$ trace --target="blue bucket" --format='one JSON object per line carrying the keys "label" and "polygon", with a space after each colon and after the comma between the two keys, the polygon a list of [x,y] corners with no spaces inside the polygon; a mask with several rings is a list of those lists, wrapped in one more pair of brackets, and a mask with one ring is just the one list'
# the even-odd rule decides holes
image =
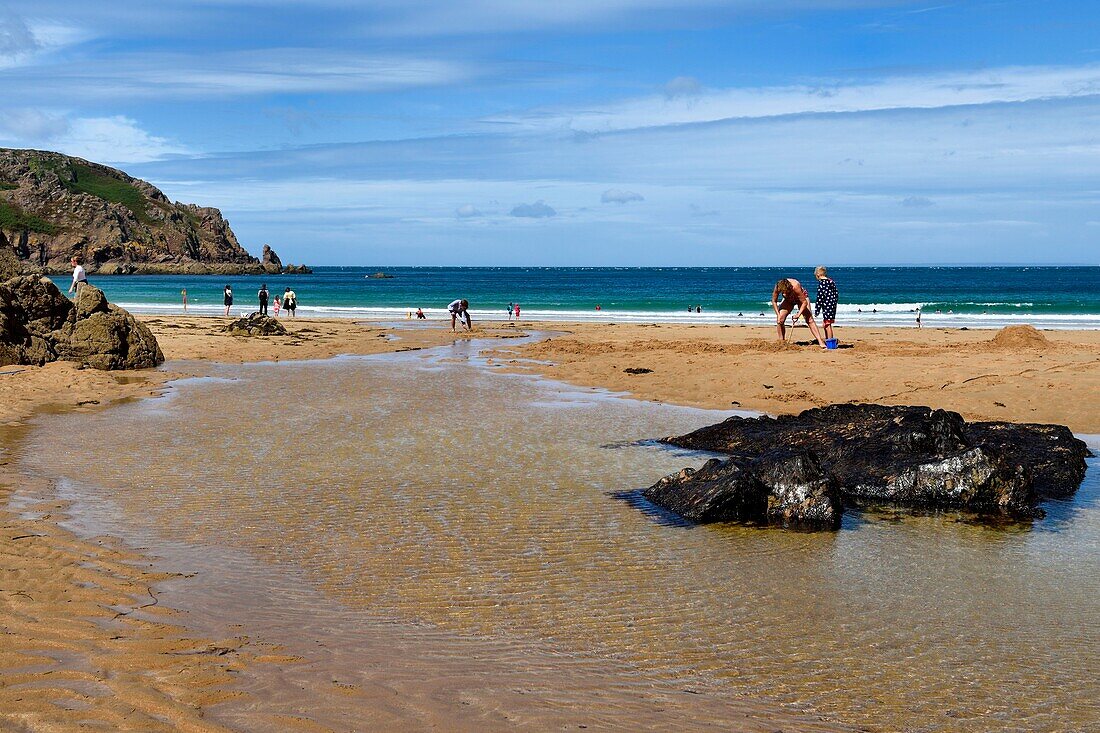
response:
{"label": "blue bucket", "polygon": [[834,338],[830,339],[826,339],[825,342],[826,348],[830,350],[838,349],[838,339]]}

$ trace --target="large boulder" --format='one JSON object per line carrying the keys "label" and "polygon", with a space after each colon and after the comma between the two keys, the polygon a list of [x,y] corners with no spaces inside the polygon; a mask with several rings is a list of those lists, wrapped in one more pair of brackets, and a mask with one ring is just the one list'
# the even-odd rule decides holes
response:
{"label": "large boulder", "polygon": [[88,284],[82,286],[74,305],[47,277],[20,276],[0,284],[0,365],[11,364],[41,365],[56,360],[76,361],[94,368],[109,370],[153,367],[163,362],[164,357],[151,331],[126,311],[108,303],[102,291]]}
{"label": "large boulder", "polygon": [[[857,503],[876,502],[932,508],[958,508],[986,515],[1036,516],[1036,504],[1043,499],[1073,494],[1084,477],[1088,448],[1063,426],[983,422],[967,424],[958,413],[921,407],[845,404],[812,409],[796,415],[752,418],[736,417],[666,441],[679,447],[725,453],[743,465],[749,465],[754,476],[768,487],[770,524],[798,525],[803,514],[827,519],[834,508],[839,518],[841,499]],[[677,512],[677,507],[655,501]],[[786,515],[787,506],[797,510]]]}
{"label": "large boulder", "polygon": [[695,523],[742,522],[811,530],[834,529],[840,525],[842,506],[835,480],[822,471],[814,456],[803,451],[780,451],[758,460],[739,458],[709,460],[698,470],[688,468],[664,478],[641,493],[650,501]]}
{"label": "large boulder", "polygon": [[647,499],[691,521],[699,523],[739,521],[763,522],[767,514],[768,500],[767,490],[757,477],[739,461],[710,459],[699,469],[685,468],[681,472],[666,477],[642,492]]}
{"label": "large boulder", "polygon": [[106,370],[149,368],[162,363],[164,358],[155,337],[146,325],[138,321],[125,310],[113,305],[106,311],[96,311],[83,318],[76,319],[55,333],[54,347],[59,359],[80,362],[94,368]]}

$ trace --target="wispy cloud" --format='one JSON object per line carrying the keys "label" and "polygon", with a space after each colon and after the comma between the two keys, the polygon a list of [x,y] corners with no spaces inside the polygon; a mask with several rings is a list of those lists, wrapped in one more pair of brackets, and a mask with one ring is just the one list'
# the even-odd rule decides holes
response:
{"label": "wispy cloud", "polygon": [[700,123],[731,119],[751,119],[803,114],[847,113],[902,109],[923,109],[1091,96],[1100,94],[1100,65],[1091,64],[1077,67],[1009,67],[976,71],[887,77],[873,81],[821,79],[798,85],[707,90],[688,96],[663,94],[624,100],[606,105],[601,109],[542,109],[523,114],[493,118],[489,121],[504,122],[531,130],[570,130],[594,132]]}
{"label": "wispy cloud", "polygon": [[277,48],[260,50],[186,54],[176,53],[138,53],[102,56],[92,59],[0,71],[0,82],[8,92],[28,99],[57,98],[92,100],[205,98],[282,93],[378,92],[455,83],[473,78],[480,72],[474,63],[398,55],[374,55],[299,48]]}

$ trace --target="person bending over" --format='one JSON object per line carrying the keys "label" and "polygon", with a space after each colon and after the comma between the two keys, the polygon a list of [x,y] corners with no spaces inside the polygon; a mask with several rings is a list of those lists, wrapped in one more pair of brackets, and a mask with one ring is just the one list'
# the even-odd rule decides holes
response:
{"label": "person bending over", "polygon": [[[814,319],[811,309],[809,295],[803,286],[795,278],[786,278],[778,281],[773,291],[771,302],[777,319],[777,333],[780,341],[786,341],[786,330],[785,321],[788,315],[792,315],[792,329],[799,316],[804,317],[812,334],[822,348],[826,347]],[[779,296],[783,298],[782,302],[778,304]]]}
{"label": "person bending over", "polygon": [[451,316],[452,322],[452,332],[456,332],[456,325],[459,320],[463,321],[465,330],[472,330],[472,324],[469,312],[469,306],[468,301],[463,299],[453,301],[447,308]]}

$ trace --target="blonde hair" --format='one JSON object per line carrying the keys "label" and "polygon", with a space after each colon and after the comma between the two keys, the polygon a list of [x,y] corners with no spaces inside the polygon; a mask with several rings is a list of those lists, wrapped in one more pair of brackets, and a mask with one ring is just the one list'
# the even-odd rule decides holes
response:
{"label": "blonde hair", "polygon": [[786,295],[785,294],[791,289],[791,285],[788,279],[780,279],[776,284],[776,289],[777,293]]}
{"label": "blonde hair", "polygon": [[827,276],[828,274],[827,268],[824,266],[817,266],[814,271],[815,277],[820,276]]}

